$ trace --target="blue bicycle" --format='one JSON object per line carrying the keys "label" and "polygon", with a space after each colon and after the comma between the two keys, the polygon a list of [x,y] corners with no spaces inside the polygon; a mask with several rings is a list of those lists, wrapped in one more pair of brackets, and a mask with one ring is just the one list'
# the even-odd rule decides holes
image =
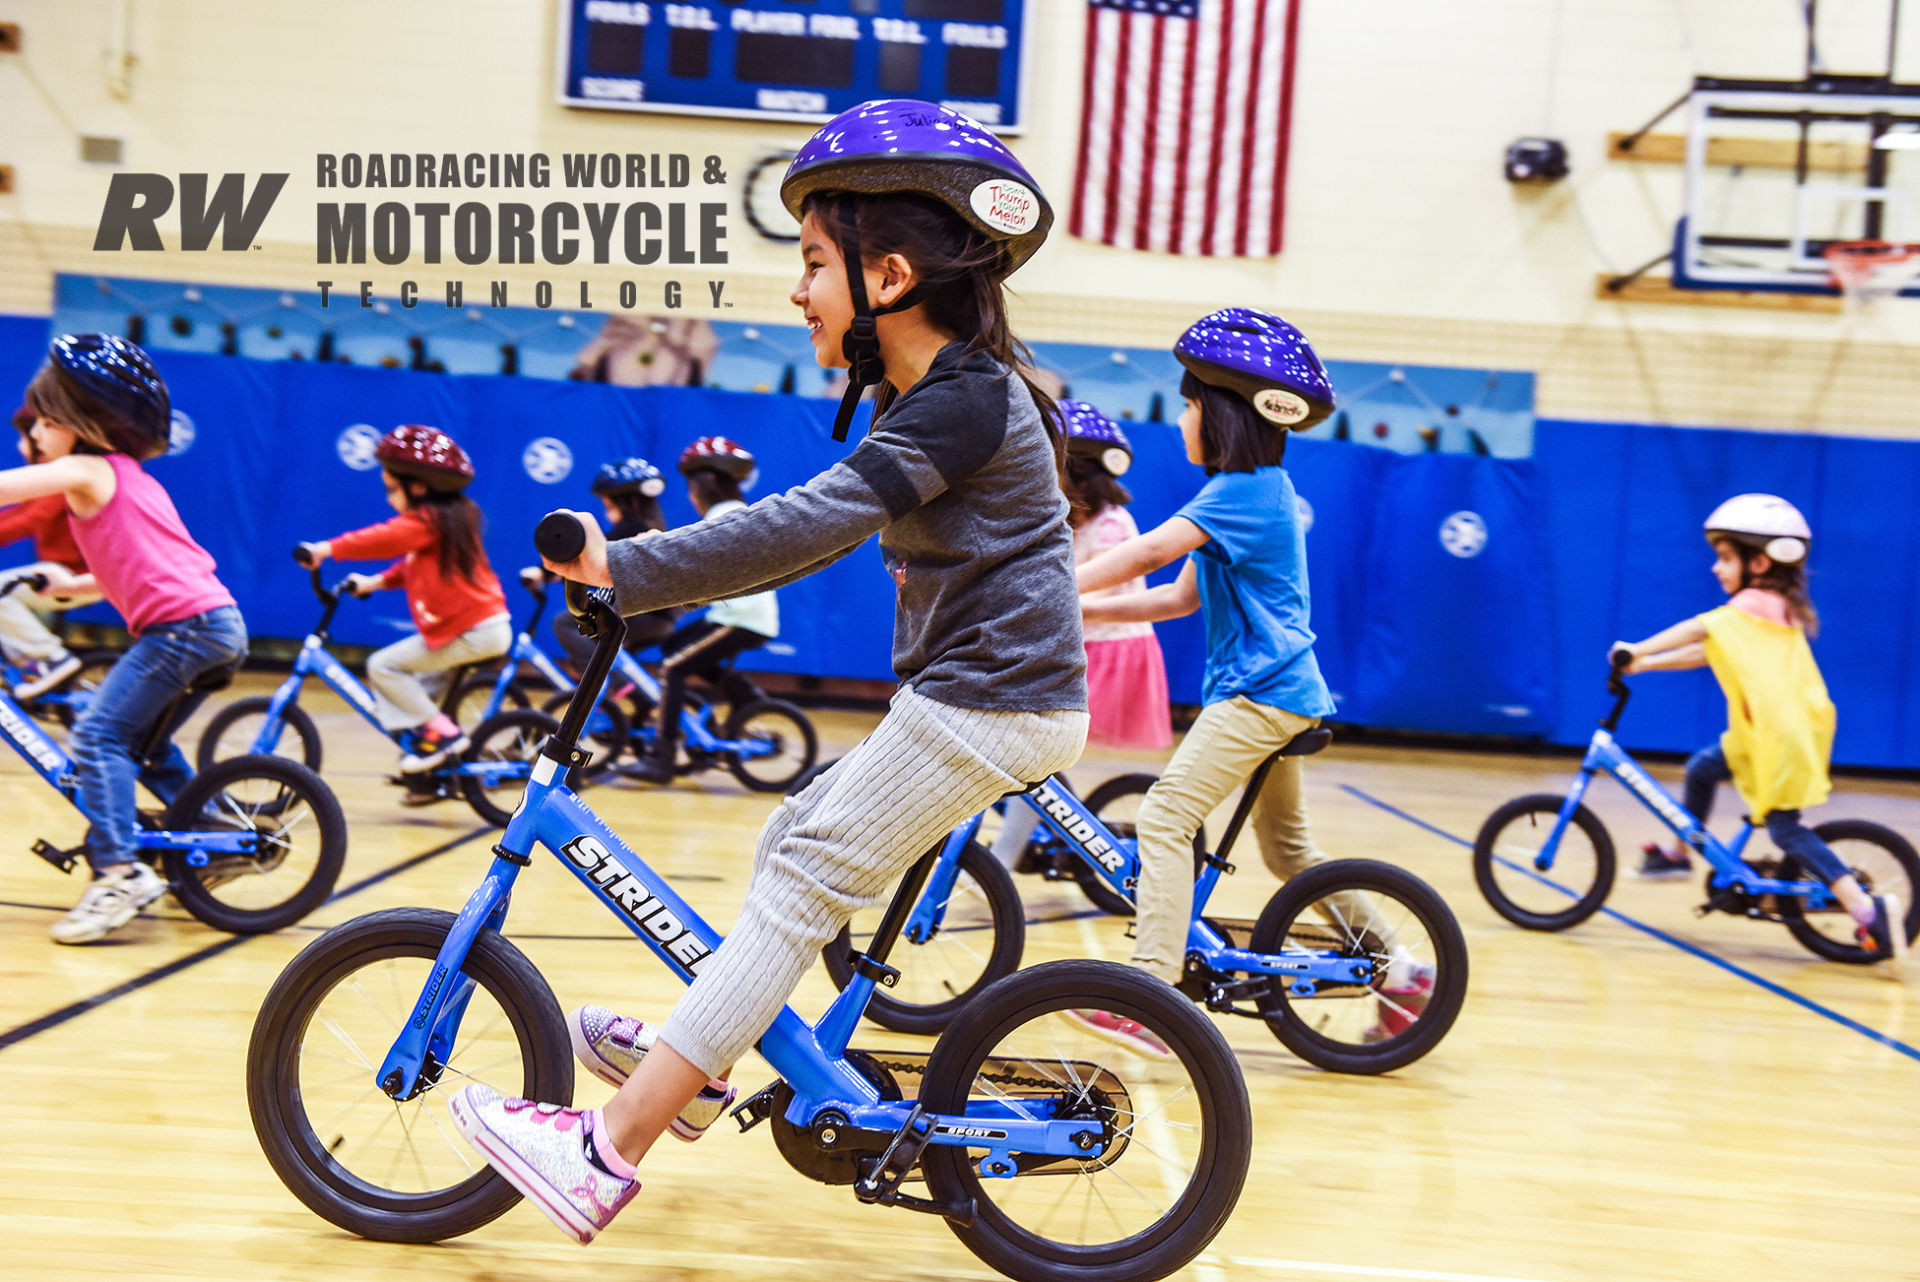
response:
{"label": "blue bicycle", "polygon": [[[1614,705],[1593,735],[1574,784],[1566,795],[1538,794],[1520,797],[1501,806],[1483,823],[1474,843],[1473,864],[1476,881],[1493,909],[1509,921],[1526,929],[1559,931],[1585,921],[1605,903],[1616,875],[1615,850],[1605,826],[1582,801],[1597,772],[1607,771],[1708,864],[1701,916],[1716,911],[1783,924],[1798,942],[1824,959],[1861,964],[1880,959],[1856,944],[1853,920],[1821,881],[1812,879],[1793,857],[1774,852],[1751,858],[1747,852],[1755,827],[1750,820],[1729,843],[1716,839],[1612,738],[1632,693],[1617,666],[1608,679]],[[1843,819],[1822,823],[1812,829],[1853,871],[1868,893],[1896,893],[1907,906],[1906,929],[1910,940],[1920,935],[1920,906],[1913,898],[1920,885],[1920,854],[1897,832],[1867,820]]]}
{"label": "blue bicycle", "polygon": [[[809,1179],[850,1186],[857,1200],[937,1214],[981,1260],[1011,1277],[1055,1282],[1148,1282],[1186,1265],[1223,1227],[1245,1184],[1252,1119],[1242,1077],[1220,1033],[1169,988],[1127,968],[1086,960],[1039,966],[992,985],[928,1052],[847,1046],[870,997],[899,976],[886,961],[939,851],[910,870],[854,979],[813,1026],[785,1007],[757,1046],[779,1077],[734,1111],[744,1130],[766,1121],[782,1157]],[[376,1240],[429,1243],[477,1229],[506,1211],[521,1195],[467,1151],[442,1107],[440,1090],[482,1080],[509,1094],[562,1103],[572,1098],[574,1063],[560,1007],[546,981],[501,933],[515,880],[542,845],[679,978],[691,982],[721,937],[566,786],[591,703],[577,696],[543,751],[482,884],[458,915],[416,908],[381,911],[335,928],[295,957],[264,1000],[248,1050],[248,1094],[255,1131],[274,1170],[308,1207],[338,1227]],[[596,691],[613,667],[624,629],[605,601],[570,584],[569,605],[598,642],[581,686]],[[1096,1039],[1067,1011],[1091,1005],[1140,1021],[1172,1051],[1150,1062]],[[578,555],[579,525],[563,512],[541,523],[542,548],[553,558]]]}
{"label": "blue bicycle", "polygon": [[[208,720],[195,752],[201,770],[237,754],[284,755],[317,772],[323,756],[318,727],[297,702],[307,678],[316,675],[364,719],[399,744],[399,736],[381,725],[372,692],[328,651],[329,629],[341,601],[342,585],[324,586],[318,567],[309,567],[312,589],[323,607],[322,617],[302,645],[289,675],[271,696],[248,697],[230,703]],[[558,725],[551,716],[523,707],[506,707],[517,698],[524,706],[524,696],[515,688],[516,665],[511,661],[498,673],[466,751],[458,758],[427,771],[396,776],[393,781],[414,793],[464,798],[482,820],[504,827],[541,743]],[[478,664],[459,667],[450,674],[445,707],[453,710]],[[510,657],[539,651],[530,638],[545,602],[542,594],[532,617],[517,636]]]}
{"label": "blue bicycle", "polygon": [[[344,862],[347,840],[345,821],[337,799],[318,776],[297,763],[271,757],[243,755],[195,775],[160,815],[143,814],[137,854],[162,872],[180,905],[205,924],[234,934],[277,930],[301,919],[330,896]],[[0,730],[36,774],[78,809],[73,761],[7,693],[0,689]],[[165,749],[176,729],[206,695],[231,681],[232,671],[218,670],[202,676],[161,712],[136,757],[143,764]],[[63,850],[40,838],[31,850],[65,873],[84,862],[84,847]],[[0,593],[18,588],[22,577],[0,577]]]}
{"label": "blue bicycle", "polygon": [[[1196,842],[1196,881],[1182,992],[1211,1010],[1259,1019],[1295,1054],[1323,1069],[1361,1075],[1392,1071],[1420,1059],[1445,1038],[1463,1003],[1468,981],[1467,949],[1457,921],[1437,892],[1406,870],[1374,860],[1336,858],[1286,881],[1255,921],[1208,915],[1207,904],[1223,876],[1235,870],[1228,858],[1267,776],[1280,757],[1314,754],[1331,741],[1330,731],[1314,730],[1301,735],[1261,764],[1249,781],[1215,854]],[[937,1033],[996,981],[1018,970],[1024,946],[1024,914],[1009,871],[976,840],[981,816],[954,833],[905,923],[904,939],[920,950],[900,983],[873,997],[867,1016],[890,1030]],[[1041,820],[1017,868],[1099,889],[1102,909],[1114,901],[1131,913],[1138,870],[1137,839],[1126,804],[1145,791],[1139,775],[1110,781],[1082,799],[1057,775],[1007,800],[1025,802]],[[822,954],[830,974],[844,988],[855,975],[853,943],[870,925],[858,917]]]}

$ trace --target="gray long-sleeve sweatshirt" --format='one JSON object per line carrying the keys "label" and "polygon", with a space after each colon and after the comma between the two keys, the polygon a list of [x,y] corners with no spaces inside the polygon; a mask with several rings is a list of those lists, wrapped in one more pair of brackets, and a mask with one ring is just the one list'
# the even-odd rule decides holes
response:
{"label": "gray long-sleeve sweatshirt", "polygon": [[661,534],[608,544],[617,609],[624,615],[728,597],[789,583],[845,555],[875,532],[898,588],[892,659],[896,675],[926,696],[957,707],[1007,711],[1085,710],[1085,652],[1065,500],[1059,489],[1051,443],[1025,384],[993,358],[952,343],[941,350],[924,378],[896,400],[849,456],[805,484],[719,517]]}

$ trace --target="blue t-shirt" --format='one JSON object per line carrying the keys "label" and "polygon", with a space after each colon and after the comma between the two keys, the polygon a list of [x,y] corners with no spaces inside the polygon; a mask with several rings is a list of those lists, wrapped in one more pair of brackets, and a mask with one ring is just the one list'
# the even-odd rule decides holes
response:
{"label": "blue t-shirt", "polygon": [[1282,466],[1269,466],[1253,472],[1218,472],[1179,513],[1210,537],[1193,555],[1208,644],[1202,702],[1209,704],[1240,696],[1305,717],[1330,716],[1335,707],[1313,654],[1305,547],[1294,488]]}

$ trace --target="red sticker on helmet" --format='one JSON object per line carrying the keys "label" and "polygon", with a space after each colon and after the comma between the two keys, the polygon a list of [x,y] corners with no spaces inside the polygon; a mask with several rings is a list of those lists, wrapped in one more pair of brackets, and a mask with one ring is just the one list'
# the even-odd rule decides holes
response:
{"label": "red sticker on helmet", "polygon": [[1014,180],[998,178],[982,183],[975,187],[970,197],[971,208],[988,226],[1009,235],[1023,235],[1032,231],[1040,220],[1041,208],[1039,198],[1030,188]]}
{"label": "red sticker on helmet", "polygon": [[1261,416],[1272,422],[1289,426],[1302,421],[1310,414],[1310,408],[1304,399],[1293,393],[1277,388],[1268,388],[1256,393],[1252,399],[1253,406]]}

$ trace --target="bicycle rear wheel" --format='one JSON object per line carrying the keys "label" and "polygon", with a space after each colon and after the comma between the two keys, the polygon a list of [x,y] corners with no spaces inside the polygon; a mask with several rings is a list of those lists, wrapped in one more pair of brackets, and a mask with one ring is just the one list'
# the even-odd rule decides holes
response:
{"label": "bicycle rear wheel", "polygon": [[349,834],[338,800],[320,777],[296,762],[274,756],[246,755],[221,761],[193,778],[168,809],[162,824],[173,831],[237,831],[258,834],[257,849],[247,854],[210,854],[205,866],[193,867],[185,850],[168,850],[162,859],[165,870],[179,904],[204,924],[233,933],[259,933],[281,929],[302,919],[329,898],[344,864]]}
{"label": "bicycle rear wheel", "polygon": [[[1813,828],[1814,833],[1830,847],[1870,895],[1895,894],[1901,899],[1908,941],[1920,935],[1920,854],[1898,833],[1872,821],[1845,819],[1826,822]],[[1852,916],[1839,906],[1810,913],[1799,899],[1781,896],[1780,909],[1785,926],[1798,942],[1821,958],[1851,964],[1869,964],[1882,960],[1880,955],[1858,946]],[[1784,879],[1818,878],[1791,858],[1784,859],[1779,874]]]}
{"label": "bicycle rear wheel", "polygon": [[448,1062],[428,1068],[426,1088],[410,1101],[391,1100],[374,1081],[381,1063],[433,971],[433,962],[455,918],[448,912],[408,908],[373,913],[334,928],[303,950],[279,977],[260,1007],[247,1056],[247,1094],[253,1126],[270,1165],[294,1195],[323,1219],[359,1236],[387,1242],[429,1243],[469,1232],[500,1216],[522,1196],[469,1148],[446,1113],[443,1093],[477,1080],[512,1096],[562,1103],[572,1100],[574,1065],[561,1012],[549,986],[522,953],[491,930],[480,933],[462,971],[473,987]]}
{"label": "bicycle rear wheel", "polygon": [[[1022,1282],[1146,1282],[1164,1277],[1192,1260],[1224,1226],[1239,1197],[1249,1166],[1252,1124],[1246,1089],[1235,1059],[1218,1029],[1174,990],[1127,967],[1096,961],[1066,961],[1041,965],[997,982],[961,1012],[931,1053],[919,1099],[931,1113],[1083,1118],[1102,1138],[1098,1157],[1020,1157],[1020,1175],[988,1178],[977,1169],[986,1149],[929,1145],[921,1164],[936,1200],[974,1202],[972,1224],[947,1223],[964,1244],[988,1265]],[[1081,1008],[1105,1011],[1136,1022],[1169,1049],[1158,1058],[1116,1048],[1067,1012]]]}

